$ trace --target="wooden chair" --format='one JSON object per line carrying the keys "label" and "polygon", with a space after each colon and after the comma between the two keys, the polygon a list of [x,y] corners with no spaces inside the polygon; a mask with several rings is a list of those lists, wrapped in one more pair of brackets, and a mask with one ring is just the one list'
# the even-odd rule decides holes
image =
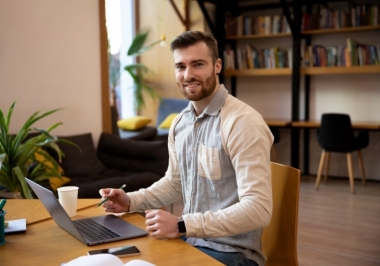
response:
{"label": "wooden chair", "polygon": [[298,215],[299,192],[300,180],[300,170],[287,166],[271,162],[272,180],[273,202],[273,210],[270,224],[264,228],[262,236],[262,250],[267,259],[266,266],[283,265],[294,266],[298,266],[297,251],[297,237]]}
{"label": "wooden chair", "polygon": [[315,187],[318,190],[323,169],[325,170],[325,174],[324,181],[326,182],[328,173],[330,157],[330,152],[346,153],[347,158],[348,170],[351,193],[355,193],[352,160],[352,152],[357,151],[359,162],[359,166],[361,174],[363,187],[365,184],[365,174],[361,152],[361,149],[367,147],[369,140],[369,136],[368,131],[363,131],[359,132],[358,136],[355,136],[351,125],[350,116],[346,114],[327,113],[322,115],[321,126],[317,133],[318,137],[318,141],[323,150],[322,151],[317,176]]}

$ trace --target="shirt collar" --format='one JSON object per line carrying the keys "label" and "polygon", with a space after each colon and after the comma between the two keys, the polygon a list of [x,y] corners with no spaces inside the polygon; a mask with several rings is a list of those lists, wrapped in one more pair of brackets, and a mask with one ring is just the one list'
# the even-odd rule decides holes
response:
{"label": "shirt collar", "polygon": [[220,84],[220,86],[218,90],[215,94],[208,106],[205,109],[203,113],[206,114],[210,116],[217,116],[225,101],[228,95],[228,91],[227,90],[223,84]]}
{"label": "shirt collar", "polygon": [[[199,118],[204,116],[206,114],[210,116],[217,116],[225,101],[228,95],[228,91],[227,90],[223,84],[220,84],[220,86],[218,90],[213,97],[209,104],[205,109],[201,115],[200,114]],[[193,107],[191,102],[189,102],[189,104],[184,110],[185,114],[187,111],[195,116],[195,111]]]}

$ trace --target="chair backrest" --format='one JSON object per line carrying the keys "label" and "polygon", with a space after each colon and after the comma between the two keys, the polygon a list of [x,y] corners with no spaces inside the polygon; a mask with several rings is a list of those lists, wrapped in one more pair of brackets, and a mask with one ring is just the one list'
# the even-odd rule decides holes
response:
{"label": "chair backrest", "polygon": [[157,120],[156,124],[158,126],[164,121],[166,117],[173,113],[179,113],[188,106],[189,102],[189,100],[176,98],[162,98],[159,105]]}
{"label": "chair backrest", "polygon": [[350,116],[346,114],[332,113],[326,113],[322,115],[321,122],[321,126],[318,132],[318,141],[322,148],[328,151],[339,152],[348,152],[354,150],[355,144],[355,138],[353,130],[351,124]]}
{"label": "chair backrest", "polygon": [[273,201],[273,208],[271,221],[269,225],[263,229],[262,240],[262,250],[267,259],[266,266],[279,265],[287,265],[298,266],[297,252],[297,237],[298,215],[299,192],[300,180],[300,170],[292,167],[271,162]]}

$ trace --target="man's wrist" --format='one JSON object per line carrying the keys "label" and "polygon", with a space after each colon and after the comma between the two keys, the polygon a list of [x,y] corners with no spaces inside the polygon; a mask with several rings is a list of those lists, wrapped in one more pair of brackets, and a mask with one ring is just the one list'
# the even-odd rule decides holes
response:
{"label": "man's wrist", "polygon": [[184,221],[182,217],[179,217],[178,224],[178,231],[180,235],[186,235],[186,226]]}

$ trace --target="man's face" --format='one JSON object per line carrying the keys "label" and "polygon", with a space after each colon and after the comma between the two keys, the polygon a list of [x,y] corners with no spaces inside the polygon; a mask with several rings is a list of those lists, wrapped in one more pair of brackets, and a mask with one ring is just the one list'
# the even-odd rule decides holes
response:
{"label": "man's face", "polygon": [[175,66],[176,81],[182,94],[190,101],[200,101],[213,94],[214,91],[219,87],[219,83],[217,79],[216,73],[219,73],[221,68],[221,62],[219,58],[215,64],[212,63],[212,59],[207,46],[204,42],[200,42],[188,47],[174,50],[173,55]]}

